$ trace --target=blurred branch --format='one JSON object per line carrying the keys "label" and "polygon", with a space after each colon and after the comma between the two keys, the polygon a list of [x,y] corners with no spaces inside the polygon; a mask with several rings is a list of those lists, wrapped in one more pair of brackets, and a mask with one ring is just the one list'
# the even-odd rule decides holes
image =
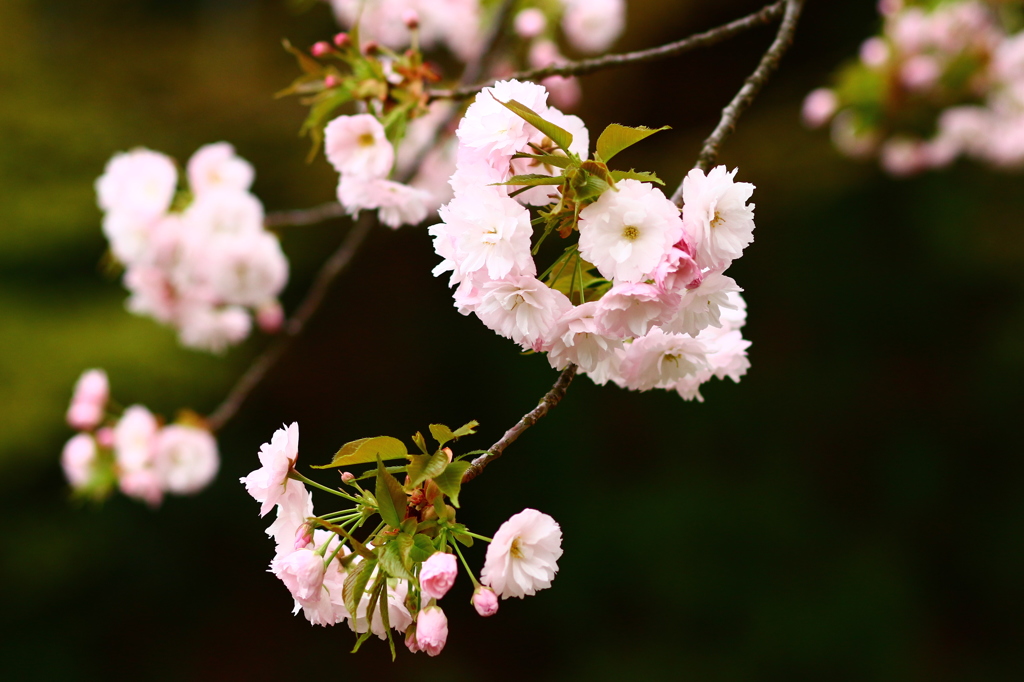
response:
{"label": "blurred branch", "polygon": [[[726,138],[734,132],[739,117],[746,111],[769,78],[777,68],[783,55],[792,43],[797,23],[805,0],[786,0],[784,15],[775,39],[763,56],[755,71],[748,77],[739,91],[723,110],[719,124],[704,142],[695,167],[705,171],[714,163],[719,153],[720,147]],[[681,207],[683,186],[681,182],[671,199]]]}
{"label": "blurred branch", "polygon": [[[607,69],[660,60],[719,43],[752,28],[770,23],[780,16],[787,5],[786,0],[780,0],[750,15],[699,34],[655,48],[576,61],[520,72],[506,78],[511,79],[536,81],[551,76],[580,76]],[[487,82],[445,90],[434,90],[430,92],[432,98],[464,99],[473,96],[482,89],[494,84],[493,80]]]}
{"label": "blurred branch", "polygon": [[347,214],[343,206],[337,202],[331,202],[307,209],[280,211],[270,213],[266,215],[264,222],[266,229],[286,226],[305,226],[319,223],[333,218],[342,217]]}
{"label": "blurred branch", "polygon": [[465,473],[462,479],[462,483],[466,483],[479,475],[488,464],[501,456],[506,448],[524,432],[544,416],[561,401],[577,372],[577,366],[570,363],[567,368],[563,371],[554,385],[543,397],[537,407],[532,410],[521,418],[518,423],[508,430],[486,453],[473,460],[470,467]]}
{"label": "blurred branch", "polygon": [[495,13],[494,20],[482,43],[484,47],[477,59],[467,64],[460,79],[461,84],[471,83],[477,80],[484,71],[485,67],[501,40],[503,34],[502,29],[510,16],[515,0],[503,0]]}
{"label": "blurred branch", "polygon": [[[285,322],[281,333],[264,352],[259,355],[236,383],[222,403],[207,418],[208,429],[217,431],[233,418],[251,393],[265,377],[304,329],[310,318],[314,315],[337,276],[346,268],[376,222],[372,212],[363,212],[359,219],[354,223],[340,246],[323,265],[306,296],[292,317]],[[294,210],[293,214],[308,213]],[[324,207],[307,212],[312,213]]]}

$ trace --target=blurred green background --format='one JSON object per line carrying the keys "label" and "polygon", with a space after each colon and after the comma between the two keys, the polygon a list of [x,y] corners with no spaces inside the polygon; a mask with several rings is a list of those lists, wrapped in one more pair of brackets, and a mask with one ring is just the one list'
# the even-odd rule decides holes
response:
{"label": "blurred green background", "polygon": [[[322,160],[306,166],[307,142],[296,137],[304,112],[296,101],[270,97],[295,75],[294,61],[278,45],[283,36],[305,46],[337,30],[325,5],[296,15],[280,0],[1,0],[0,10],[0,447],[2,675],[5,679],[290,679],[322,676],[426,680],[1024,680],[1024,460],[1019,442],[1024,371],[1024,178],[967,164],[902,182],[835,154],[824,135],[800,127],[799,104],[877,25],[872,1],[810,2],[793,50],[720,158],[756,187],[757,240],[730,272],[747,292],[752,369],[741,384],[713,382],[699,405],[662,392],[636,394],[578,379],[563,404],[464,492],[460,519],[484,535],[525,506],[542,509],[562,523],[565,552],[553,588],[525,601],[504,601],[497,617],[481,621],[469,605],[470,587],[464,577],[445,601],[451,632],[446,652],[435,660],[401,651],[394,665],[376,638],[353,657],[348,627],[316,628],[290,613],[292,599],[266,568],[273,550],[253,502],[236,480],[256,466],[256,450],[282,422],[300,421],[303,463],[320,463],[345,441],[378,433],[405,437],[432,422],[483,424],[466,448],[485,448],[533,404],[557,376],[540,356],[519,357],[512,344],[455,312],[444,281],[428,274],[437,259],[423,228],[376,231],[302,339],[220,437],[223,468],[213,488],[194,498],[169,498],[158,512],[118,496],[99,509],[70,503],[57,458],[71,432],[62,421],[73,383],[84,367],[106,367],[116,399],[172,415],[180,406],[209,411],[267,339],[258,337],[220,359],[179,348],[171,331],[125,312],[123,287],[99,272],[104,246],[92,184],[113,152],[143,145],[185,160],[200,144],[227,139],[257,168],[256,193],[271,211],[330,201],[337,176]],[[661,63],[586,77],[581,115],[593,131],[611,122],[675,128],[623,155],[623,164],[654,170],[674,186],[772,35],[765,28],[715,48]],[[757,9],[757,1],[631,1],[623,50],[659,44]],[[341,241],[346,222],[334,222],[281,235],[294,272],[284,302],[293,309],[321,260]],[[473,547],[470,560],[482,565],[483,547]]]}

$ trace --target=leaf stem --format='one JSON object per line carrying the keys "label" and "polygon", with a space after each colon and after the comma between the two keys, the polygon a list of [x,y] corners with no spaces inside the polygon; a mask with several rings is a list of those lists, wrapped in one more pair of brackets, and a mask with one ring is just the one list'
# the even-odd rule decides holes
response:
{"label": "leaf stem", "polygon": [[338,490],[332,489],[317,482],[303,475],[296,470],[292,469],[289,473],[289,478],[300,481],[308,485],[359,504],[365,504],[364,501],[346,494]]}

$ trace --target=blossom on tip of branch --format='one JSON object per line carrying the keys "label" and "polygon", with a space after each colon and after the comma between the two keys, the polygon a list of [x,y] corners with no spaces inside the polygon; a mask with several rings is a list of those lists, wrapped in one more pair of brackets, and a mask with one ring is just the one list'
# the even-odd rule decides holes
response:
{"label": "blossom on tip of branch", "polygon": [[478,586],[475,591],[471,600],[476,612],[483,617],[488,617],[497,613],[499,606],[499,601],[496,595],[492,589],[487,587]]}
{"label": "blossom on tip of branch", "polygon": [[753,204],[746,204],[753,192],[755,186],[744,182],[736,183],[733,179],[737,171],[727,172],[725,166],[716,166],[706,176],[701,169],[692,169],[683,180],[683,222],[687,235],[694,246],[694,259],[703,268],[724,269],[735,259],[741,256],[743,251],[753,240]]}
{"label": "blossom on tip of branch", "polygon": [[260,516],[265,516],[278,502],[285,493],[289,474],[297,459],[299,435],[298,424],[293,423],[274,432],[270,442],[260,446],[259,459],[263,467],[253,471],[247,476],[239,479],[246,487],[247,491],[261,504]]}
{"label": "blossom on tip of branch", "polygon": [[499,528],[487,550],[485,564],[481,572],[481,582],[494,590],[495,594],[504,599],[535,594],[537,590],[548,588],[558,569],[557,560],[562,554],[560,528],[553,518],[536,510],[528,508],[514,515]]}

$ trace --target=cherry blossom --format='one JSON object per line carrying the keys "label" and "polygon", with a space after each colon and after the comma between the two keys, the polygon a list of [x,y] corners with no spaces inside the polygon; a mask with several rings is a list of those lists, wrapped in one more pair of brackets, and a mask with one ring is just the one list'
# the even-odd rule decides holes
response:
{"label": "cherry blossom", "polygon": [[537,590],[548,588],[558,569],[557,560],[562,554],[561,543],[561,529],[553,518],[536,510],[528,508],[514,515],[499,528],[487,550],[485,564],[481,573],[481,582],[494,590],[495,594],[504,599],[535,594]]}

